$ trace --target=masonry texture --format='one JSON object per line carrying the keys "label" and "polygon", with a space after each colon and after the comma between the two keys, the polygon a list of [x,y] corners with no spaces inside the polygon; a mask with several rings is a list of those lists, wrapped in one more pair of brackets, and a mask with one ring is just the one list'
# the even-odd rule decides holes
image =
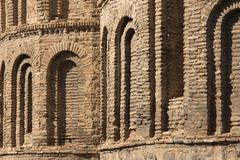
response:
{"label": "masonry texture", "polygon": [[66,160],[197,160],[240,160],[240,92],[240,0],[0,0],[0,159],[43,160],[59,159]]}

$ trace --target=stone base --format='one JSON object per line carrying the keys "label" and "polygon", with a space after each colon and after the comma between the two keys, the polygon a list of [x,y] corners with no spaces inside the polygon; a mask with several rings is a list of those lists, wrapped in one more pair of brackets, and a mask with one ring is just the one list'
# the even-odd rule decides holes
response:
{"label": "stone base", "polygon": [[202,144],[196,145],[179,145],[173,144],[169,145],[163,144],[155,144],[157,145],[141,146],[140,146],[132,148],[127,148],[119,150],[110,150],[101,152],[100,160],[240,160],[240,144],[217,145],[207,145]]}
{"label": "stone base", "polygon": [[4,148],[0,149],[0,160],[99,160],[99,154],[96,150],[89,150],[81,148],[77,148],[76,146],[47,146],[39,147],[19,148]]}
{"label": "stone base", "polygon": [[56,154],[30,154],[13,155],[5,155],[0,157],[1,160],[99,160],[99,156],[97,155],[86,155],[68,154],[69,153],[64,154],[60,153],[56,153]]}

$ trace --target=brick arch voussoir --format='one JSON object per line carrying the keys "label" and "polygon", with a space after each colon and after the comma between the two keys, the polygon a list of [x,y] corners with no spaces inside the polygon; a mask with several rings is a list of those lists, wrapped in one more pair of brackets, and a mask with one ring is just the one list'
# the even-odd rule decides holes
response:
{"label": "brick arch voussoir", "polygon": [[33,57],[34,57],[35,53],[33,48],[28,46],[24,46],[26,47],[20,47],[16,50],[19,51],[15,53],[17,54],[12,54],[9,58],[9,63],[4,65],[8,65],[8,72],[12,74],[13,68],[16,66],[14,66],[19,57],[24,56],[22,55],[27,55],[29,58],[29,64],[31,65],[33,73],[36,67],[37,67],[36,64],[37,64]]}
{"label": "brick arch voussoir", "polygon": [[80,48],[80,45],[76,43],[72,42],[64,42],[55,45],[50,48],[48,53],[47,56],[43,57],[43,64],[46,68],[47,69],[49,65],[54,59],[58,54],[64,51],[69,51],[75,54],[78,58],[77,62],[75,57],[72,59],[75,63],[80,64],[81,62],[87,55],[85,47]]}
{"label": "brick arch voussoir", "polygon": [[[219,68],[218,66],[216,67],[216,62],[214,57],[221,57],[222,49],[222,45],[221,41],[222,37],[222,33],[221,35],[223,25],[226,18],[229,15],[234,11],[240,9],[240,0],[230,0],[228,1],[220,0],[216,2],[209,4],[207,10],[210,10],[210,12],[206,12],[204,22],[206,26],[206,46],[208,62],[207,66],[208,68],[208,75],[207,79],[208,87],[209,102],[208,106],[210,107],[212,103],[215,103],[219,101],[214,98],[216,98],[215,96],[211,96],[214,91],[216,96],[217,92],[218,92],[219,88],[215,88],[216,84],[214,83],[219,83],[219,81],[217,82],[215,81],[219,79],[219,77],[216,78],[216,75],[214,75],[215,68]],[[211,121],[213,121],[210,119],[209,124],[210,128],[211,129],[214,125],[212,126],[210,122]],[[213,111],[209,112],[209,114],[214,113],[214,109]],[[215,130],[211,131],[212,132]]]}
{"label": "brick arch voussoir", "polygon": [[225,17],[230,13],[235,10],[240,9],[240,0],[239,2],[231,4],[231,5],[225,7],[227,8],[222,8],[222,12],[221,12],[219,17],[217,23],[220,23],[222,27],[222,23],[224,19],[224,17]]}
{"label": "brick arch voussoir", "polygon": [[[238,0],[233,0],[227,1],[219,0],[218,3],[213,6],[212,5],[212,10],[209,14],[208,18],[206,21],[207,28],[206,33],[209,34],[214,37],[216,36],[215,31],[220,31],[222,28],[223,22],[226,16],[228,15],[235,10],[240,9],[240,1]],[[215,47],[220,48],[222,47],[218,45],[220,44],[216,44],[214,40],[213,43],[211,47]],[[211,38],[211,37],[207,36],[207,42],[209,46]],[[221,33],[218,38],[217,39],[221,38]]]}
{"label": "brick arch voussoir", "polygon": [[121,22],[122,18],[127,17],[131,18],[133,23],[135,27],[134,27],[136,34],[136,36],[138,32],[137,32],[139,24],[137,20],[137,13],[135,7],[136,6],[132,3],[131,3],[127,2],[129,3],[124,3],[118,7],[118,19],[115,20],[117,20],[115,24],[114,22],[112,28],[114,28],[114,31],[116,31],[118,27],[120,22]]}
{"label": "brick arch voussoir", "polygon": [[[216,18],[216,23],[214,28],[215,28],[214,30],[218,32],[216,33],[218,34],[213,33],[213,37],[217,36],[219,37],[215,39],[221,39],[222,35],[218,31],[221,31],[224,24],[224,21],[227,16],[233,12],[233,11],[238,10],[240,9],[240,1],[239,1],[235,3],[225,2],[227,4],[221,8],[220,9],[219,14],[218,12],[218,17],[216,17],[217,19]],[[214,41],[213,46],[216,50],[216,48],[220,48],[220,52],[222,48],[221,44],[218,43]]]}
{"label": "brick arch voussoir", "polygon": [[[213,42],[210,42],[212,38],[216,36],[214,30],[221,30],[223,23],[224,19],[228,14],[237,9],[240,9],[240,1],[238,0],[232,0],[228,1],[220,0],[214,3],[212,2],[208,2],[211,4],[207,5],[207,10],[211,10],[210,12],[206,12],[202,11],[205,13],[205,20],[204,18],[202,22],[206,28],[205,32],[206,36],[206,42],[207,42],[206,46],[211,48],[212,49],[216,44],[213,43],[210,47],[209,45]],[[210,51],[208,51],[208,54],[210,54]]]}
{"label": "brick arch voussoir", "polygon": [[34,63],[35,65],[34,60],[35,52],[33,47],[26,45],[27,46],[22,46],[16,49],[17,53],[16,51],[14,55],[13,53],[12,56],[10,58],[10,66],[8,67],[12,68],[14,65],[16,61],[19,57],[23,55],[27,55],[28,56],[30,60],[30,64],[33,66]]}
{"label": "brick arch voussoir", "polygon": [[115,37],[118,33],[119,28],[120,30],[119,25],[122,21],[124,17],[128,17],[132,19],[132,21],[128,22],[126,26],[126,27],[131,26],[131,28],[133,28],[135,32],[136,37],[140,36],[139,35],[138,26],[138,22],[131,17],[127,16],[124,16],[120,18],[114,27],[114,34],[109,33],[109,37],[115,38]]}
{"label": "brick arch voussoir", "polygon": [[220,15],[219,18],[223,17],[233,10],[238,9],[240,8],[240,1],[238,0],[231,0],[227,1],[223,0],[220,0],[216,1],[212,1],[208,2],[202,10],[201,12],[203,16],[202,21],[202,23],[208,25],[209,22],[212,17],[217,16],[216,14],[218,10],[221,10],[219,14]]}
{"label": "brick arch voussoir", "polygon": [[118,8],[118,18],[124,17],[125,16],[132,17],[133,19],[137,18],[137,15],[135,6],[133,1],[125,1],[125,2],[119,5]]}

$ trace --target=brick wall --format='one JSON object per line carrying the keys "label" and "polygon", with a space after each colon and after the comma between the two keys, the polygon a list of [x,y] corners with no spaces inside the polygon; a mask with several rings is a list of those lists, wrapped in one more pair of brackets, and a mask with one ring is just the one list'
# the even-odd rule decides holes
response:
{"label": "brick wall", "polygon": [[[148,3],[131,1],[127,2],[123,1],[109,1],[108,4],[103,7],[101,15],[101,26],[103,30],[104,26],[108,31],[108,37],[105,39],[108,45],[106,51],[103,47],[102,52],[107,55],[107,65],[103,65],[106,69],[102,68],[102,75],[108,74],[107,76],[107,86],[104,86],[105,82],[102,82],[102,90],[107,88],[107,103],[104,104],[102,99],[102,105],[108,105],[102,107],[103,110],[107,108],[108,119],[105,118],[107,125],[107,140],[114,141],[123,140],[127,138],[151,137],[154,133],[153,127],[154,125],[153,111],[155,107],[154,100],[154,92],[150,91],[154,86],[151,77],[150,79],[151,74],[154,75],[154,73],[150,72],[153,58],[149,53],[149,47],[151,39],[148,35],[150,28],[148,18]],[[114,15],[109,17],[110,13]]]}
{"label": "brick wall", "polygon": [[[236,67],[237,59],[234,55],[238,47],[237,46],[234,36],[237,31],[237,17],[238,1],[222,2],[212,1],[206,2],[200,1],[194,4],[195,7],[191,8],[192,3],[187,1],[185,5],[187,6],[185,11],[186,27],[186,38],[185,48],[186,62],[189,62],[186,66],[186,80],[187,94],[191,97],[191,101],[188,102],[189,105],[188,110],[189,124],[187,127],[192,130],[196,130],[199,134],[207,132],[207,134],[219,134],[228,133],[237,134],[238,122],[237,110],[234,110],[234,104],[238,101],[235,95],[238,89],[236,75],[238,71]],[[193,17],[191,17],[190,12],[195,12],[199,12]],[[230,17],[228,13],[235,13],[237,14]],[[193,8],[197,11],[191,11]],[[195,124],[191,122],[195,120]]]}
{"label": "brick wall", "polygon": [[[148,1],[144,2],[128,1],[110,1],[102,6],[101,21],[102,34],[104,42],[102,42],[102,56],[106,56],[101,68],[102,72],[102,90],[105,94],[102,97],[102,111],[104,115],[108,114],[108,119],[102,117],[106,122],[102,122],[107,129],[107,137],[116,141],[126,138],[125,132],[130,132],[130,138],[149,138],[169,130],[169,118],[167,111],[175,108],[170,107],[171,99],[183,97],[183,2],[178,2],[166,1],[162,2]],[[129,41],[128,32],[132,30],[132,34]],[[184,112],[183,107],[176,105],[180,108],[179,112]],[[104,37],[107,32],[103,33],[104,29],[108,31],[107,37]],[[109,17],[110,13],[115,13],[113,16]],[[158,14],[159,9],[162,9],[162,12]],[[183,100],[179,103],[183,104]]]}
{"label": "brick wall", "polygon": [[16,1],[9,0],[5,1],[1,1],[1,32],[0,36],[1,72],[1,110],[1,121],[0,132],[1,146],[0,153],[3,158],[14,158],[32,159],[33,157],[41,159],[98,159],[97,149],[97,145],[100,139],[99,134],[99,102],[99,33],[98,10],[94,1],[85,1],[79,0],[67,2],[62,0],[60,3],[69,8],[69,15],[51,19],[50,17],[51,13],[49,1],[26,1],[22,0]]}
{"label": "brick wall", "polygon": [[[238,0],[225,1],[221,0],[200,0],[170,1],[166,0],[144,1],[120,1],[110,0],[108,1],[99,1],[101,8],[100,24],[103,44],[101,53],[106,59],[101,61],[101,91],[102,97],[101,112],[108,118],[101,117],[102,130],[106,130],[106,137],[100,146],[101,159],[187,159],[196,159],[200,156],[206,159],[238,159],[238,153],[239,119],[237,106],[238,100],[238,63],[239,4]],[[134,44],[137,54],[131,53],[129,58],[125,59],[126,41],[122,41],[125,37],[125,29],[134,28],[134,38],[130,45]],[[195,145],[194,156],[185,157],[186,153],[180,154],[188,144]],[[215,150],[214,144],[217,144],[221,151],[212,151],[212,157],[202,153],[202,148],[209,147]],[[165,154],[158,146],[166,143],[173,144],[169,155],[167,150]],[[187,148],[187,152],[191,154],[194,147]],[[107,36],[104,36],[104,27],[108,32]],[[126,138],[126,132],[130,131],[130,136]],[[178,143],[183,149],[177,150]],[[227,151],[229,148],[232,152]]]}
{"label": "brick wall", "polygon": [[181,0],[177,1],[167,0],[99,0],[98,2],[90,0],[58,0],[54,1],[46,0],[39,1],[27,0],[1,0],[0,5],[0,72],[0,154],[3,159],[109,159],[179,160],[184,159],[194,160],[201,159],[235,160],[239,158],[239,131],[240,121],[238,104],[239,100],[239,37],[240,26],[239,17],[240,0]]}

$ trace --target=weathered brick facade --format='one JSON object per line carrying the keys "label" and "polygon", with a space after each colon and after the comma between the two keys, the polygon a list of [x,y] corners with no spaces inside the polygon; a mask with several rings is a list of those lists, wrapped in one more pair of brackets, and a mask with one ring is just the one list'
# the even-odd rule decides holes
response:
{"label": "weathered brick facade", "polygon": [[240,76],[240,53],[240,0],[60,0],[0,0],[0,159],[22,159],[26,160],[35,159],[128,160],[240,160],[240,110],[239,106]]}
{"label": "weathered brick facade", "polygon": [[64,0],[52,1],[20,0],[1,0],[1,38],[0,42],[1,66],[1,125],[0,138],[2,148],[0,150],[1,159],[40,159],[45,157],[47,159],[98,159],[97,148],[99,141],[99,121],[100,123],[99,104],[99,49],[99,12],[97,8],[97,3],[91,0],[76,0],[72,1]]}
{"label": "weathered brick facade", "polygon": [[[240,71],[239,64],[239,48],[240,0],[144,0],[101,0],[99,4],[101,11],[100,15],[101,47],[101,123],[102,137],[100,147],[100,159],[107,160],[111,159],[144,160],[236,160],[240,159],[240,147],[239,139],[240,131],[239,124],[240,120],[238,102],[239,104],[239,75]],[[127,34],[131,32],[131,37]]]}

